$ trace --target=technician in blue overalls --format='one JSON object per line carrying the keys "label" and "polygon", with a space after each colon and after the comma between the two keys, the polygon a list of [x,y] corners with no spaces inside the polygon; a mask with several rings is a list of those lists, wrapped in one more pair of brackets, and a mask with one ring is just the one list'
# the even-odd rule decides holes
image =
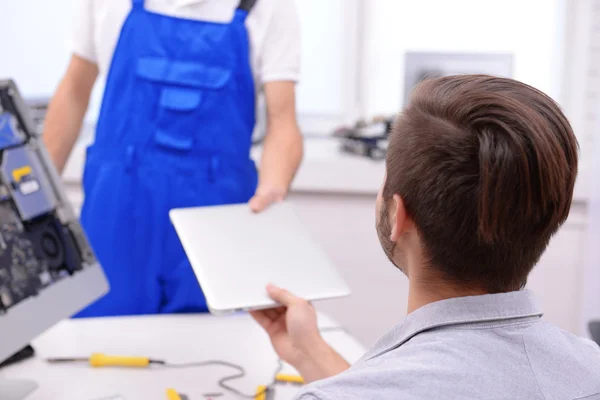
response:
{"label": "technician in blue overalls", "polygon": [[[75,50],[68,69],[50,105],[45,125],[45,141],[59,170],[63,169],[81,128],[92,88],[99,72],[107,77],[94,143],[88,150],[83,182],[85,195],[81,219],[112,287],[109,294],[78,315],[94,316],[205,311],[205,300],[168,217],[171,208],[248,202],[256,212],[284,198],[302,156],[302,140],[296,123],[294,87],[298,76],[300,48],[298,22],[293,0],[145,0],[82,0],[75,35]],[[266,135],[259,173],[250,158],[251,137],[254,129],[257,89],[264,92],[267,112]]]}

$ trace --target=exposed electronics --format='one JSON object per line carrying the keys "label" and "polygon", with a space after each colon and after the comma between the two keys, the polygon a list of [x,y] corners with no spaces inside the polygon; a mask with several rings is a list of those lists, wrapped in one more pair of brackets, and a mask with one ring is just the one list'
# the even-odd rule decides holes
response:
{"label": "exposed electronics", "polygon": [[387,153],[388,139],[390,131],[396,116],[388,117],[379,116],[374,118],[370,121],[360,120],[352,126],[346,126],[338,128],[334,131],[333,136],[341,139],[341,143],[340,148],[342,152],[361,156],[380,161],[385,159]]}
{"label": "exposed electronics", "polygon": [[284,202],[270,207],[260,214],[252,213],[247,204],[180,209],[171,210],[170,216],[207,300],[211,313],[216,314],[272,307],[276,305],[266,294],[266,285],[272,283],[308,300],[317,300],[350,295],[350,290],[330,260],[312,239],[289,203]]}
{"label": "exposed electronics", "polygon": [[[2,335],[0,342],[0,361],[6,359],[27,345],[30,340],[60,320],[72,315],[107,292],[108,288],[107,282],[78,220],[72,211],[57,173],[15,84],[11,81],[0,81],[0,331]],[[25,390],[0,380],[0,399],[23,398]]]}

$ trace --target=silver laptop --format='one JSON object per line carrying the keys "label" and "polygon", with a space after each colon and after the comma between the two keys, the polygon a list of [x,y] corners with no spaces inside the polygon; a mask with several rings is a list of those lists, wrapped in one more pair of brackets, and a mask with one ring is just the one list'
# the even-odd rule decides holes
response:
{"label": "silver laptop", "polygon": [[346,296],[350,294],[350,290],[336,268],[303,227],[291,204],[284,202],[271,207],[261,214],[253,214],[247,204],[180,209],[171,210],[170,216],[206,298],[209,309],[214,315],[237,311],[268,308],[276,305],[266,294],[266,286],[270,282],[308,300],[316,300]]}

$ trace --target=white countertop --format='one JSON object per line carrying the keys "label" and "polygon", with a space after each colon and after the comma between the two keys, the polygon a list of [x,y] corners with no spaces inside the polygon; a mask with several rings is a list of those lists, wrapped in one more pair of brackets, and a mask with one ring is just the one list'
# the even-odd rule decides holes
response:
{"label": "white countertop", "polygon": [[[305,139],[305,154],[303,162],[297,174],[292,187],[292,191],[303,192],[319,192],[360,194],[375,195],[378,191],[384,176],[385,165],[383,161],[376,161],[353,155],[339,152],[339,140],[326,138]],[[63,173],[64,182],[68,185],[80,185],[85,158],[85,150],[90,140],[81,139],[76,145],[67,164]],[[256,146],[252,152],[252,158],[258,162],[260,160],[261,148]]]}
{"label": "white countertop", "polygon": [[[383,181],[385,170],[385,163],[354,155],[343,153],[339,150],[340,143],[338,139],[324,138],[305,138],[305,152],[303,161],[292,185],[292,192],[317,193],[332,193],[362,195],[376,195]],[[71,187],[80,185],[85,156],[85,150],[90,140],[81,139],[76,145],[64,170],[63,177],[66,184]],[[588,171],[582,165],[574,194],[575,201],[586,202],[588,198]],[[261,148],[257,147],[252,150],[252,157],[258,162],[260,158]]]}
{"label": "white countertop", "polygon": [[[181,363],[220,360],[237,364],[246,369],[246,376],[228,383],[246,393],[254,393],[258,386],[268,384],[272,379],[277,366],[277,358],[266,335],[250,317],[244,314],[227,317],[217,317],[191,314],[65,320],[32,342],[38,356],[2,370],[2,379],[31,379],[37,381],[39,387],[27,400],[85,400],[100,399],[120,394],[125,400],[164,400],[166,388],[172,388],[192,399],[203,399],[206,393],[223,393],[223,399],[239,399],[217,386],[220,379],[235,372],[231,368],[216,366],[171,369],[151,368],[136,369],[110,368],[93,369],[85,363],[50,365],[43,360],[48,357],[88,357],[95,352],[123,356],[132,355],[164,360],[170,363]],[[339,329],[336,323],[320,313],[319,325],[323,331],[323,337],[344,357],[352,363],[362,356],[365,350],[351,335]],[[297,391],[297,387],[277,386],[275,399],[291,399]],[[296,373],[291,367],[285,366],[283,372]]]}

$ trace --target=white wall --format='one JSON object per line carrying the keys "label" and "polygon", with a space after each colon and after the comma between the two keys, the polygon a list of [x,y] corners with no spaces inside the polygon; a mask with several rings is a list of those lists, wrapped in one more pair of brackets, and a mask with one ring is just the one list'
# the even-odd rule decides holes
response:
{"label": "white wall", "polygon": [[564,107],[580,143],[580,154],[581,158],[579,179],[588,181],[586,195],[592,194],[590,189],[597,174],[593,169],[593,163],[600,153],[600,135],[599,131],[600,111],[600,58],[600,26],[597,22],[600,17],[600,0],[567,0],[567,20],[566,33],[569,45],[566,49],[565,56],[566,62],[564,77]]}
{"label": "white wall", "polygon": [[346,42],[347,25],[345,17],[349,14],[346,6],[347,0],[296,0],[302,24],[302,68],[300,84],[298,88],[298,97],[299,109],[302,113],[317,115],[339,115],[345,112],[344,94],[347,90],[344,80],[345,76],[343,72],[346,59],[345,47],[340,45]]}
{"label": "white wall", "polygon": [[364,110],[366,115],[396,113],[401,109],[404,90],[404,55],[407,51],[480,52],[509,52],[515,55],[514,78],[529,83],[556,98],[560,95],[563,43],[562,0],[507,0],[500,2],[485,0],[454,0],[450,1],[436,0],[377,0],[368,2],[365,31],[365,51],[363,72]]}
{"label": "white wall", "polygon": [[0,26],[0,35],[2,39],[2,52],[0,56],[0,77],[15,79],[24,95],[30,97],[40,97],[49,96],[54,90],[67,65],[70,53],[71,23],[73,16],[74,5],[77,0],[0,0],[0,15],[2,19]]}
{"label": "white wall", "polygon": [[301,76],[297,91],[298,116],[301,128],[306,134],[330,134],[338,125],[352,121],[357,114],[358,79],[359,57],[358,37],[361,31],[360,26],[361,18],[359,14],[361,0],[296,0],[302,27],[302,63]]}
{"label": "white wall", "polygon": [[[600,320],[600,210],[600,181],[597,179],[591,184],[589,210],[589,221],[587,225],[586,237],[584,238],[585,252],[583,256],[584,264],[581,295],[582,301],[582,309],[578,320],[580,332],[589,335],[588,324],[591,320]],[[592,174],[596,177],[600,175],[600,159],[596,158],[592,168]],[[600,154],[600,141],[596,141],[597,154]]]}
{"label": "white wall", "polygon": [[578,2],[574,22],[576,29],[575,37],[579,39],[577,45],[579,57],[574,60],[580,70],[588,73],[573,74],[572,85],[574,89],[586,94],[577,104],[574,109],[579,112],[581,117],[578,121],[587,134],[585,141],[587,148],[582,149],[584,154],[589,159],[589,175],[590,179],[589,202],[590,212],[586,244],[584,277],[582,294],[583,302],[583,308],[580,320],[580,329],[587,332],[587,324],[591,319],[600,320],[600,245],[600,180],[600,120],[600,22],[600,0],[569,0]]}

